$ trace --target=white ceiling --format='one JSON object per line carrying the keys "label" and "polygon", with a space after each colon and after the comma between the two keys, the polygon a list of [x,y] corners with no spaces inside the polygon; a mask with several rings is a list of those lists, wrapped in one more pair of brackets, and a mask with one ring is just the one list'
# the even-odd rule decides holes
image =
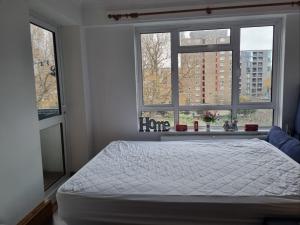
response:
{"label": "white ceiling", "polygon": [[100,5],[107,10],[127,10],[142,9],[153,8],[176,7],[180,7],[193,6],[198,5],[196,6],[203,5],[208,6],[212,4],[233,3],[242,3],[257,2],[261,2],[263,1],[251,0],[73,0],[71,1],[76,1],[81,3],[82,6],[89,6],[95,4]]}

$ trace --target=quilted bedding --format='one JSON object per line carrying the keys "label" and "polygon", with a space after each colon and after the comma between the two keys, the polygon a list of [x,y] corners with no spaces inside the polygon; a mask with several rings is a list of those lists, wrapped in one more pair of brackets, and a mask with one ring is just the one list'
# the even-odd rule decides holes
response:
{"label": "quilted bedding", "polygon": [[[148,204],[156,204],[181,203],[189,207],[194,203],[267,203],[295,203],[299,208],[300,198],[300,165],[291,159],[276,148],[264,141],[257,139],[249,140],[233,140],[174,142],[137,142],[117,141],[111,143],[70,179],[58,190],[57,197],[60,215],[67,220],[77,216],[81,218],[99,217],[99,221],[111,221],[115,222],[119,215],[127,214],[126,218],[133,218],[133,214],[141,216],[142,212],[138,212],[137,205],[130,205],[139,202],[140,206]],[[93,214],[90,210],[87,214],[83,212],[84,207],[89,207],[98,211]],[[126,222],[133,223],[133,219]],[[118,219],[124,221],[123,217]],[[189,209],[189,213],[194,210]]]}

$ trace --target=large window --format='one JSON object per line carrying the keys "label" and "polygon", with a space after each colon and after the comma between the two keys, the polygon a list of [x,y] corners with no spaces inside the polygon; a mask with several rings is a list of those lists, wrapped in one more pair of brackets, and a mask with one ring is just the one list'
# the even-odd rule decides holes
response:
{"label": "large window", "polygon": [[225,120],[237,119],[239,126],[249,123],[257,123],[262,127],[269,127],[273,125],[277,114],[276,102],[278,98],[276,90],[277,71],[273,66],[278,54],[277,49],[273,49],[279,37],[279,27],[276,21],[254,23],[249,21],[244,24],[232,24],[216,26],[215,23],[211,29],[206,24],[205,28],[198,27],[186,29],[182,28],[160,29],[141,29],[137,32],[139,64],[139,77],[138,81],[139,97],[139,115],[170,121],[171,125],[178,123],[192,126],[194,120],[201,120],[201,115],[206,111],[216,112],[220,118],[214,126],[222,126]]}

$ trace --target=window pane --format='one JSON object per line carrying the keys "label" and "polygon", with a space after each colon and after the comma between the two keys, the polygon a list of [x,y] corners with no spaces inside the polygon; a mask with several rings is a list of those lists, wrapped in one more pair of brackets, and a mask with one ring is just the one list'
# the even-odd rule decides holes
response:
{"label": "window pane", "polygon": [[241,43],[240,62],[241,68],[240,87],[240,96],[239,98],[240,102],[271,102],[272,74],[272,60],[273,38],[273,26],[266,26],[264,27],[257,27],[241,28]]}
{"label": "window pane", "polygon": [[153,33],[151,34],[141,34],[142,73],[143,79],[143,102],[145,105],[162,104],[171,104],[171,57],[170,53],[171,49],[170,44],[170,33]]}
{"label": "window pane", "polygon": [[59,102],[57,80],[56,65],[55,61],[54,38],[54,34],[47,30],[32,24],[30,26],[31,34],[32,48],[34,67],[35,82],[36,94],[36,102],[38,110],[39,119],[42,119],[61,114],[60,113],[59,106]]}
{"label": "window pane", "polygon": [[273,123],[273,110],[271,109],[246,109],[244,110],[238,110],[237,114],[238,126],[243,126],[247,123],[254,123],[259,125],[259,127],[271,127]]}
{"label": "window pane", "polygon": [[52,185],[65,175],[64,159],[63,152],[63,147],[61,123],[53,126],[46,128],[40,131],[41,146],[42,160],[43,167],[44,185],[44,189],[46,190]]}
{"label": "window pane", "polygon": [[180,44],[181,46],[202,45],[223,44],[229,44],[230,42],[230,29],[219,29],[215,30],[206,30],[190,31],[186,31],[180,32]]}
{"label": "window pane", "polygon": [[[193,123],[194,121],[198,121],[199,122],[199,126],[203,126],[203,128],[204,128],[206,124],[203,120],[202,122],[202,115],[207,111],[202,110],[199,110],[195,111],[180,111],[179,114],[179,120],[180,124],[185,124],[189,126],[193,127]],[[213,110],[209,110],[210,112],[215,113],[218,115],[218,118],[216,122],[211,124],[211,126],[219,127],[223,126],[224,122],[224,121],[229,120],[230,122],[231,118],[231,111],[227,110],[217,110],[219,111]]]}
{"label": "window pane", "polygon": [[174,128],[174,112],[172,111],[158,111],[154,112],[142,112],[142,115],[140,116],[146,117],[150,117],[150,119],[153,119],[157,121],[169,121],[169,122],[172,128],[173,126]]}
{"label": "window pane", "polygon": [[222,52],[214,52],[192,53],[184,53],[178,54],[179,87],[179,105],[190,105],[213,104],[223,105],[224,104],[231,104],[232,67],[232,51],[224,51]]}

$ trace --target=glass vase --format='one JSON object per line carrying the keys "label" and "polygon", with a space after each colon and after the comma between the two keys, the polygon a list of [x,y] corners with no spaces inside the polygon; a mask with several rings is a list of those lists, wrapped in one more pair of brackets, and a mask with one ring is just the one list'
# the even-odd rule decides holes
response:
{"label": "glass vase", "polygon": [[211,124],[210,122],[206,122],[206,131],[209,132],[210,132]]}

